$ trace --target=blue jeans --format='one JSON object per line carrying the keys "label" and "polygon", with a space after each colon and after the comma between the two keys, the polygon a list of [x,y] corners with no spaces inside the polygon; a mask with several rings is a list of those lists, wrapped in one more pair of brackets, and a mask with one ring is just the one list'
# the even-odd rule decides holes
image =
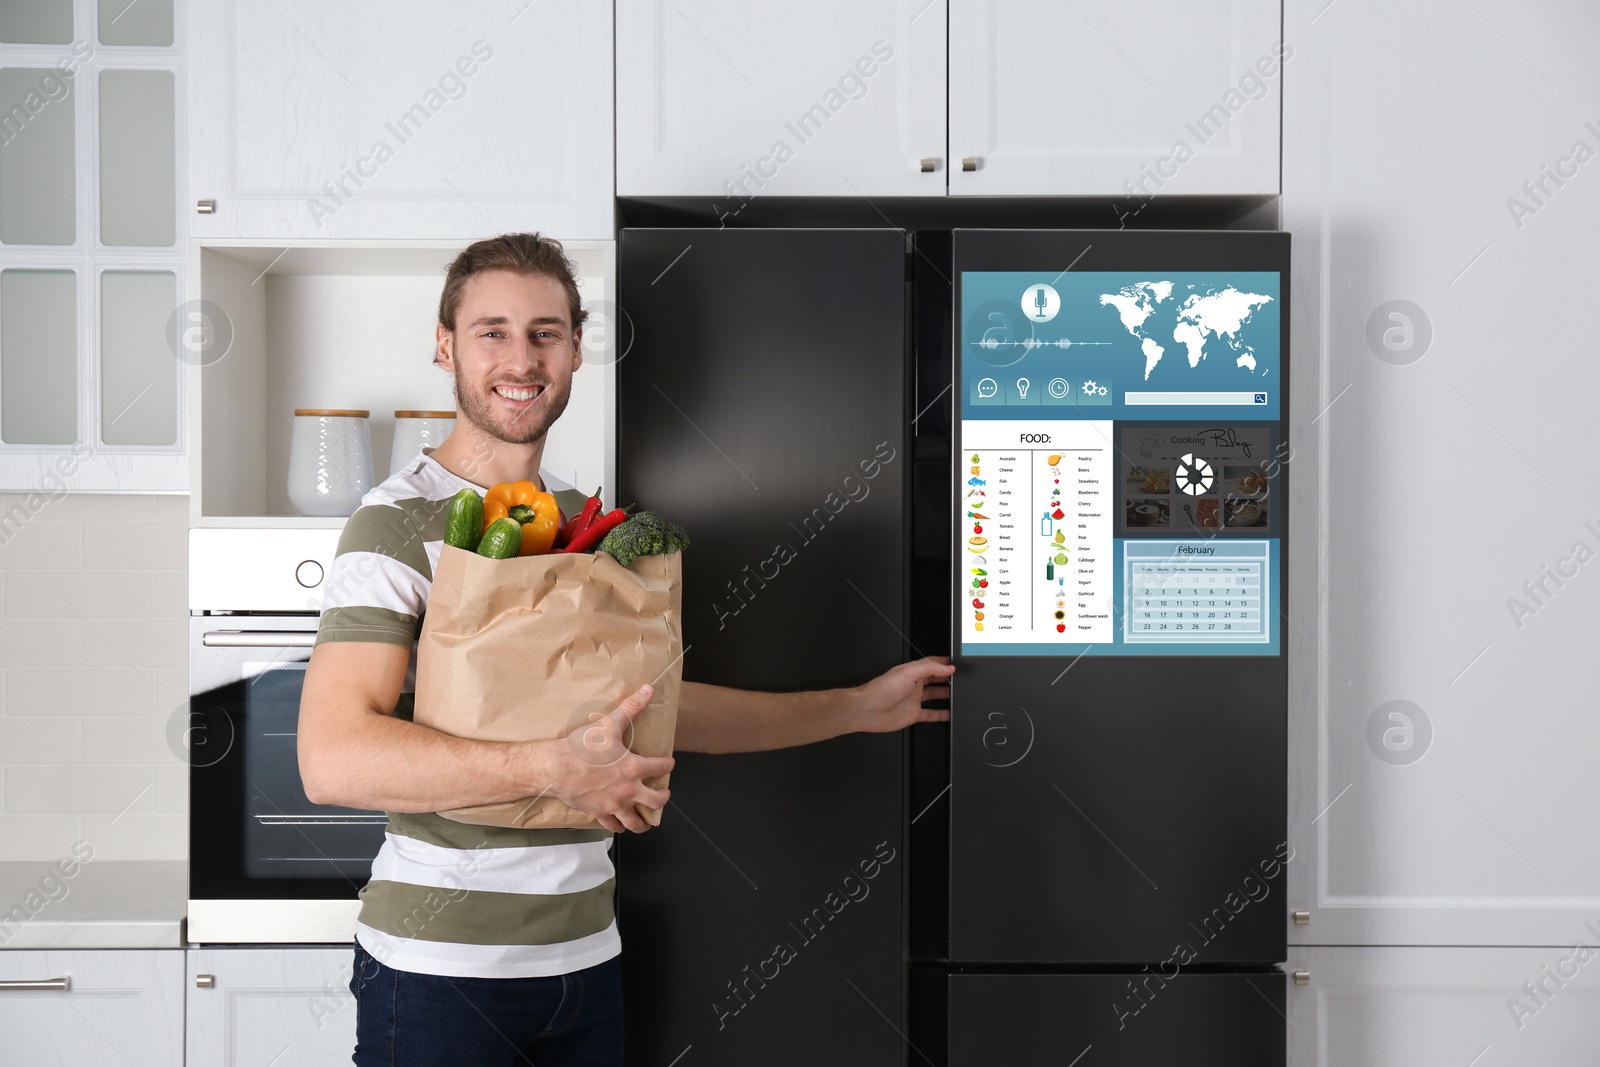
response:
{"label": "blue jeans", "polygon": [[357,941],[350,989],[357,1003],[357,1043],[352,1061],[359,1067],[417,1067],[464,1064],[479,1067],[617,1067],[623,1063],[623,1025],[620,957],[563,976],[514,978],[454,978],[392,969],[368,954]]}

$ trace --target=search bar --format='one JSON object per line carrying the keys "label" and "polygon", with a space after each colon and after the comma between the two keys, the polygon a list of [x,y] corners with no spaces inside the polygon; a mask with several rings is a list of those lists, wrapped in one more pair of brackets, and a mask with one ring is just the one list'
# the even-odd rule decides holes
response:
{"label": "search bar", "polygon": [[1123,399],[1127,406],[1264,406],[1268,404],[1268,394],[1264,392],[1126,392]]}

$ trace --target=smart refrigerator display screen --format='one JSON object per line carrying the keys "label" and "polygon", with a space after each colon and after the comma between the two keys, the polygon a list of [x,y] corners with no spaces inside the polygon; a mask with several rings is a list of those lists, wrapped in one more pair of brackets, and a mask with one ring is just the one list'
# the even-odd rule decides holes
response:
{"label": "smart refrigerator display screen", "polygon": [[965,655],[1278,655],[1280,647],[1282,501],[1275,492],[1281,452],[1280,279],[1278,272],[1063,272],[962,272],[957,363],[960,401],[956,488],[958,634]]}

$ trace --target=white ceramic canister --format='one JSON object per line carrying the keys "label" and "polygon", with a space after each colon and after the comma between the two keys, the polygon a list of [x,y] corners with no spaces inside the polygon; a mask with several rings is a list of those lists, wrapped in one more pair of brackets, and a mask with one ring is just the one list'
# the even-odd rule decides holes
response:
{"label": "white ceramic canister", "polygon": [[398,410],[394,412],[395,424],[389,476],[396,474],[419,455],[423,447],[434,448],[439,447],[454,429],[456,415],[455,411],[421,410]]}
{"label": "white ceramic canister", "polygon": [[350,516],[358,506],[363,495],[373,487],[374,479],[368,411],[347,409],[296,409],[290,452],[287,488],[289,499],[303,516]]}

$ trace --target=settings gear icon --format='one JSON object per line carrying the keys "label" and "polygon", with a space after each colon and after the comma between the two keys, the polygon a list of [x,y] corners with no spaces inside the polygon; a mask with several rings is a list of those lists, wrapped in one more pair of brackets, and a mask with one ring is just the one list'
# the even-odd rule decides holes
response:
{"label": "settings gear icon", "polygon": [[1186,454],[1181,457],[1175,472],[1175,480],[1181,492],[1187,495],[1196,496],[1209,492],[1213,484],[1214,478],[1213,468],[1203,459],[1191,454]]}

